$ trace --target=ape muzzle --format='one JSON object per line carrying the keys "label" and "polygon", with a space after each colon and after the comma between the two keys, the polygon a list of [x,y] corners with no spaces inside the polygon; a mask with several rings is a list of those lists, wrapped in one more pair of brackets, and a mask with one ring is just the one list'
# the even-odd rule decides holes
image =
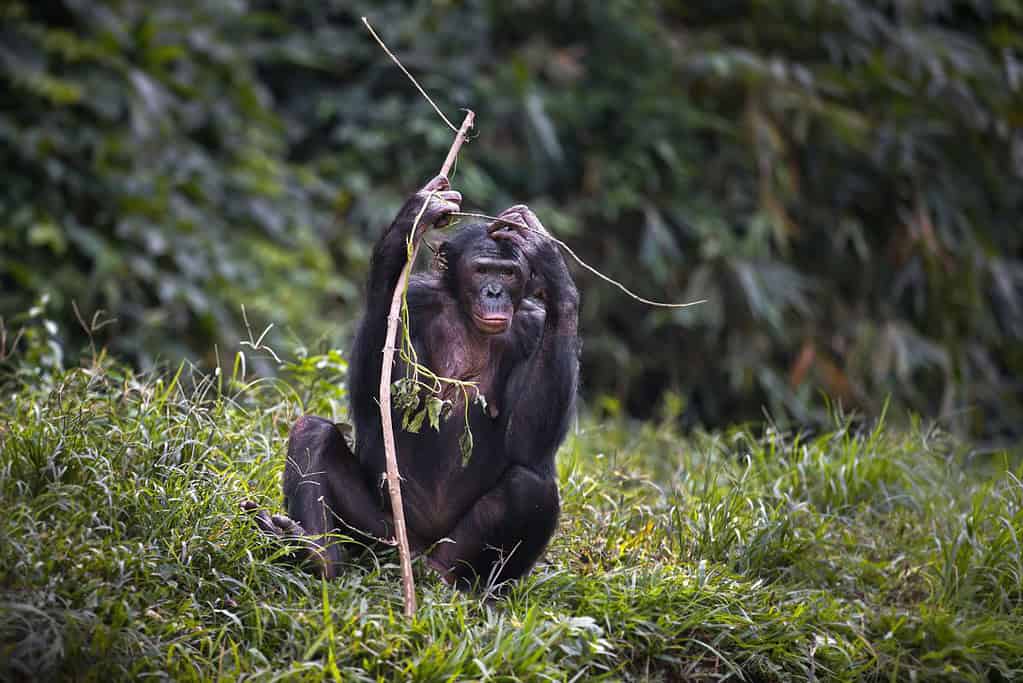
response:
{"label": "ape muzzle", "polygon": [[509,328],[514,312],[514,307],[510,296],[501,283],[494,281],[488,281],[483,284],[479,292],[473,316],[476,327],[485,334],[501,334]]}

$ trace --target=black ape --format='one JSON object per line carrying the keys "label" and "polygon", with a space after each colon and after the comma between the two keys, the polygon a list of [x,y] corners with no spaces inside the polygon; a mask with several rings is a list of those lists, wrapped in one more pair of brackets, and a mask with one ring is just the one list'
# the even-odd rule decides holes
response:
{"label": "black ape", "polygon": [[[475,382],[486,399],[486,409],[474,401],[468,413],[475,449],[464,468],[458,440],[464,429],[462,391],[443,396],[455,402],[453,418],[442,422],[439,432],[425,425],[418,434],[400,430],[395,434],[407,526],[413,553],[428,553],[428,561],[451,582],[466,587],[477,581],[498,582],[523,576],[539,557],[555,530],[559,507],[554,454],[566,433],[576,392],[578,370],[577,291],[560,253],[530,209],[515,205],[500,216],[532,228],[526,231],[500,223],[465,226],[440,247],[440,271],[413,276],[408,291],[410,334],[420,362],[440,376]],[[392,537],[392,522],[383,477],[385,466],[378,391],[390,298],[406,258],[406,239],[431,190],[436,192],[419,223],[431,227],[459,207],[460,193],[449,191],[446,178],[437,177],[408,200],[375,247],[369,277],[367,307],[350,358],[350,403],[357,433],[354,455],[333,423],[317,417],[302,417],[291,430],[283,489],[289,518],[260,513],[257,519],[267,533],[305,538],[318,571],[333,577],[343,557],[339,543],[317,543],[310,538],[336,532],[368,544]],[[404,377],[404,364],[396,359],[394,377]]]}

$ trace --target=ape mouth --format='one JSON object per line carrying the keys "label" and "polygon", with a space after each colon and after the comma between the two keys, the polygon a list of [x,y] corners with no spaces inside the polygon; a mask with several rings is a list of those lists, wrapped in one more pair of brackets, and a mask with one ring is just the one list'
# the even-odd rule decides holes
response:
{"label": "ape mouth", "polygon": [[508,328],[510,324],[510,317],[506,314],[491,314],[485,316],[473,313],[473,318],[477,328],[482,332],[489,334],[497,334],[505,332]]}

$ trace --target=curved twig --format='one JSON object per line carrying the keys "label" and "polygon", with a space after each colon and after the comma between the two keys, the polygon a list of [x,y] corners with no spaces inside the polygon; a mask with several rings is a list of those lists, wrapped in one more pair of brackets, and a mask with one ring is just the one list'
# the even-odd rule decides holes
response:
{"label": "curved twig", "polygon": [[391,51],[377,34],[370,24],[366,17],[361,17],[362,21],[373,37],[379,45],[391,59],[408,78],[417,89],[430,104],[451,130],[457,133],[459,130],[446,116],[434,102],[411,74]]}
{"label": "curved twig", "polygon": [[643,297],[631,291],[620,282],[611,278],[581,259],[567,244],[547,233],[542,233],[518,222],[479,213],[465,212],[453,212],[449,215],[490,220],[534,232],[538,234],[543,234],[561,247],[581,266],[601,279],[617,287],[632,299],[653,307],[670,308],[679,309],[705,303],[706,299],[683,303],[669,303],[654,301]]}

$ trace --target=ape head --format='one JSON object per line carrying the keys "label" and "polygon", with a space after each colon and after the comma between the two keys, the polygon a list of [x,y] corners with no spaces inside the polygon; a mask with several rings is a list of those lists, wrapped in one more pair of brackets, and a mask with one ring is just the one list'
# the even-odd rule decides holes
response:
{"label": "ape head", "polygon": [[501,334],[508,330],[524,295],[530,272],[528,261],[514,244],[507,240],[491,239],[486,225],[467,225],[440,246],[436,262],[442,271],[445,284],[452,296],[456,297],[465,313],[479,332],[488,335]]}

